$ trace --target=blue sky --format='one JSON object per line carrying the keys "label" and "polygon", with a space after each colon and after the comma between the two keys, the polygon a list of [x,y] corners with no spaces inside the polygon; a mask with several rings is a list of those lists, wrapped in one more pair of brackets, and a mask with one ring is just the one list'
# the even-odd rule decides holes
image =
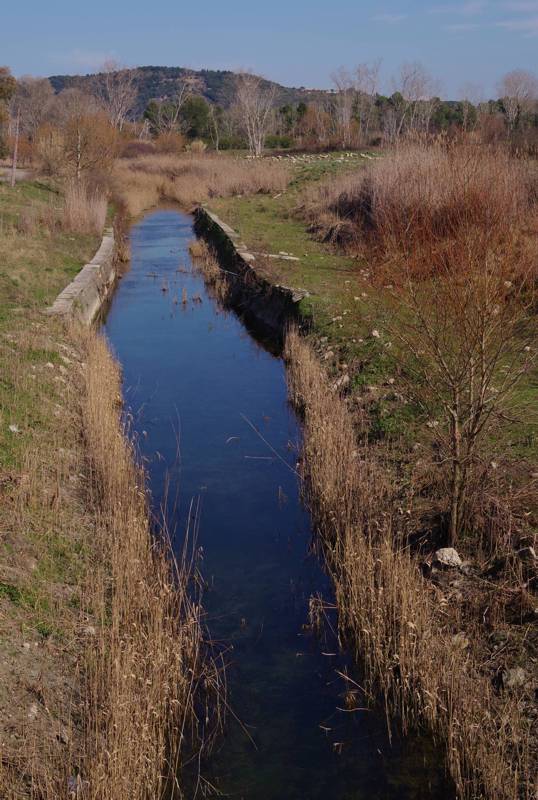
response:
{"label": "blue sky", "polygon": [[249,68],[287,85],[330,86],[330,73],[341,65],[350,66],[381,57],[385,89],[390,88],[390,79],[402,61],[421,61],[440,82],[442,95],[457,96],[463,84],[470,82],[483,87],[486,95],[493,95],[498,78],[509,69],[522,68],[538,71],[538,0],[470,0],[423,3],[412,0],[388,0],[378,3],[368,0],[229,0],[197,2],[180,0],[128,0],[93,0],[82,3],[71,0],[30,0],[6,4],[2,11],[3,34],[0,49],[0,63],[8,64],[16,75],[29,74],[86,73],[110,58],[132,66],[147,64],[230,69]]}

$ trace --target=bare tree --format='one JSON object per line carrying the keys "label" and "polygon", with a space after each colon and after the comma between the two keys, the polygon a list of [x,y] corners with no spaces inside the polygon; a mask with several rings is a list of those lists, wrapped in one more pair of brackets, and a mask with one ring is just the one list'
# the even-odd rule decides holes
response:
{"label": "bare tree", "polygon": [[104,109],[108,115],[112,125],[121,131],[136,100],[137,92],[134,82],[136,70],[119,65],[116,61],[110,60],[104,63],[100,73],[96,78],[96,95],[101,101]]}
{"label": "bare tree", "polygon": [[343,148],[350,146],[352,139],[352,129],[353,111],[356,98],[355,83],[352,75],[346,68],[341,67],[331,75],[331,79],[335,87],[336,91],[335,97],[336,101],[335,109],[336,113],[336,132],[341,144]]}
{"label": "bare tree", "polygon": [[484,97],[484,90],[481,85],[470,82],[465,82],[460,91],[462,107],[462,124],[465,131],[469,130],[472,126],[471,118],[473,109],[477,109],[475,124],[478,118],[478,108]]}
{"label": "bare tree", "polygon": [[96,114],[103,110],[102,106],[98,98],[77,88],[73,87],[63,90],[52,100],[47,117],[50,122],[61,127],[65,125],[71,118],[84,115]]}
{"label": "bare tree", "polygon": [[405,128],[409,131],[428,130],[434,108],[434,97],[436,85],[431,76],[420,62],[406,62],[401,66],[398,78],[394,83],[399,102],[395,111],[397,118],[397,135],[401,134]]}
{"label": "bare tree", "polygon": [[[474,247],[468,241],[460,255],[452,254],[451,263],[440,267],[433,288],[429,281],[420,282],[407,279],[402,293],[398,295],[400,326],[393,331],[403,344],[408,356],[407,368],[409,393],[428,418],[428,427],[435,445],[439,466],[446,471],[449,503],[449,539],[454,545],[463,528],[468,494],[483,453],[480,448],[495,422],[506,420],[511,393],[534,359],[533,332],[524,324],[533,302],[530,276],[522,273],[515,279],[513,264],[493,248],[488,251],[478,237]],[[522,333],[526,328],[528,340]]]}
{"label": "bare tree", "polygon": [[355,87],[359,126],[359,132],[362,139],[367,139],[370,132],[375,106],[376,97],[379,90],[379,81],[381,65],[380,59],[369,64],[365,63],[359,64],[355,70],[354,81]]}
{"label": "bare tree", "polygon": [[53,88],[48,79],[36,78],[29,76],[22,76],[17,82],[17,87],[11,102],[11,110],[13,118],[20,113],[20,133],[25,135],[32,139],[41,123],[46,119],[51,110],[55,96]]}
{"label": "bare tree", "polygon": [[209,133],[214,146],[215,150],[219,152],[220,136],[220,125],[221,127],[220,111],[216,109],[213,103],[209,103],[208,108],[208,113]]}
{"label": "bare tree", "polygon": [[15,126],[14,145],[13,149],[12,164],[10,183],[12,189],[15,185],[16,181],[17,165],[19,145],[20,131],[20,123],[21,119],[20,108],[17,111]]}
{"label": "bare tree", "polygon": [[536,75],[526,70],[515,70],[506,74],[499,83],[498,90],[503,103],[507,119],[509,130],[512,131],[518,127],[522,115],[531,108],[533,103],[538,97],[538,79]]}
{"label": "bare tree", "polygon": [[236,101],[241,117],[242,125],[247,137],[250,153],[257,158],[262,155],[266,138],[272,123],[272,115],[276,93],[276,85],[248,72],[241,72],[237,75],[236,84]]}

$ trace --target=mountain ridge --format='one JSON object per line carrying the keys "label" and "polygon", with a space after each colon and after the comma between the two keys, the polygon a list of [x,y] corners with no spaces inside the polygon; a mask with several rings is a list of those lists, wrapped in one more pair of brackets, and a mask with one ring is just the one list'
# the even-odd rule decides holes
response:
{"label": "mountain ridge", "polygon": [[[165,100],[175,95],[185,77],[189,79],[193,84],[193,92],[202,96],[209,102],[228,109],[233,102],[235,87],[236,73],[230,70],[195,70],[183,67],[153,66],[149,65],[135,68],[134,84],[137,90],[137,98],[132,111],[137,117],[141,116],[151,100]],[[295,104],[329,96],[331,90],[315,89],[308,89],[304,87],[287,87],[274,81],[262,79],[268,85],[275,87],[275,105]],[[93,88],[103,77],[103,73],[88,73],[84,75],[53,75],[48,78],[57,94],[65,88],[74,88],[87,89],[90,84]]]}

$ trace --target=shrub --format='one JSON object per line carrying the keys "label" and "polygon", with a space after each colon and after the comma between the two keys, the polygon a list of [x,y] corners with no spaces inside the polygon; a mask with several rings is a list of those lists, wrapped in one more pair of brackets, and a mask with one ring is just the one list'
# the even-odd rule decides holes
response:
{"label": "shrub", "polygon": [[149,141],[134,140],[123,143],[120,154],[120,158],[134,158],[151,154],[156,153],[156,148],[154,143]]}
{"label": "shrub", "polygon": [[185,149],[185,139],[181,134],[174,132],[169,132],[165,133],[161,133],[154,141],[154,148],[157,153],[168,154],[177,154],[183,152]]}
{"label": "shrub", "polygon": [[200,154],[204,152],[207,148],[207,144],[202,140],[196,139],[189,144],[187,148],[190,152]]}
{"label": "shrub", "polygon": [[438,256],[446,242],[463,237],[469,232],[480,232],[484,244],[502,238],[525,215],[533,201],[533,186],[537,180],[531,178],[525,165],[502,150],[456,143],[448,145],[441,143],[432,146],[414,145],[403,148],[357,172],[336,178],[311,191],[305,199],[303,210],[313,227],[325,238],[341,242],[351,249],[369,246],[384,255],[407,254],[424,246],[435,247]]}

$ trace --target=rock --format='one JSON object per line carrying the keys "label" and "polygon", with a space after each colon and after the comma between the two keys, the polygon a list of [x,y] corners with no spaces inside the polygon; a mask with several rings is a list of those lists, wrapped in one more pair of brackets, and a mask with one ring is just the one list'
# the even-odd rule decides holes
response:
{"label": "rock", "polygon": [[34,702],[30,707],[29,711],[27,716],[29,720],[35,720],[38,714],[38,705]]}
{"label": "rock", "polygon": [[525,670],[520,667],[517,667],[506,670],[503,674],[503,680],[505,688],[514,689],[521,688],[526,685],[527,676]]}
{"label": "rock", "polygon": [[333,390],[338,390],[343,388],[349,384],[350,380],[349,375],[345,374],[347,375],[342,375],[333,385]]}
{"label": "rock", "polygon": [[463,564],[462,560],[457,552],[454,548],[441,548],[435,552],[434,559],[434,565],[449,568],[459,568]]}
{"label": "rock", "polygon": [[380,338],[380,334],[378,330],[376,329],[374,329],[373,331],[372,329],[371,336],[374,338]]}

